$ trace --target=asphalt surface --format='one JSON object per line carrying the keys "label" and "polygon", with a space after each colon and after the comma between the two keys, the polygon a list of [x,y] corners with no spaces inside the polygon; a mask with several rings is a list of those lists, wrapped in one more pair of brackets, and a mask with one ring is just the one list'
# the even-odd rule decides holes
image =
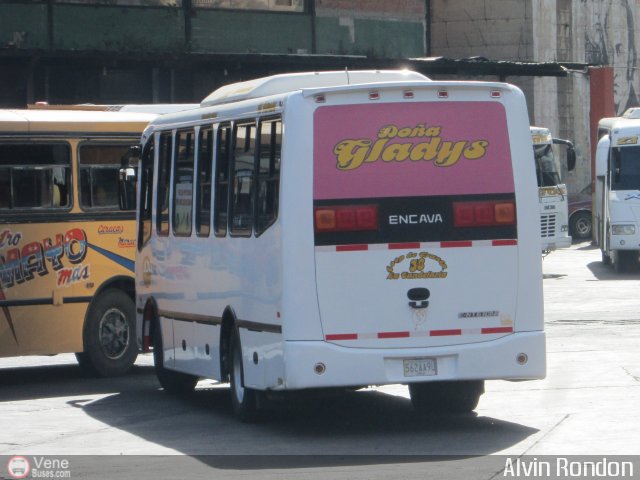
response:
{"label": "asphalt surface", "polygon": [[[547,377],[543,380],[524,382],[490,381],[474,415],[425,418],[414,415],[405,386],[396,385],[351,392],[342,397],[289,402],[274,409],[258,424],[240,424],[232,417],[227,385],[202,380],[194,393],[186,397],[172,397],[158,388],[149,354],[140,357],[132,375],[114,379],[84,378],[71,355],[0,359],[0,477],[7,475],[3,466],[11,456],[22,455],[34,462],[37,457],[71,459],[70,478],[242,478],[428,478],[496,478],[504,476],[505,460],[580,455],[601,456],[640,455],[640,272],[622,275],[601,264],[599,251],[586,242],[550,254],[543,260],[547,355]],[[640,479],[640,463],[633,476]]]}

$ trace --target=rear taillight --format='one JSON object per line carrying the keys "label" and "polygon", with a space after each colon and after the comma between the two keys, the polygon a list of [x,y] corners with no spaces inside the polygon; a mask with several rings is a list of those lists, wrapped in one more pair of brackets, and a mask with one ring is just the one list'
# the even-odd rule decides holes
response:
{"label": "rear taillight", "polygon": [[362,231],[377,230],[379,225],[378,216],[378,205],[341,205],[337,206],[316,207],[314,211],[314,217],[315,231],[319,233],[328,232],[351,231]]}
{"label": "rear taillight", "polygon": [[454,227],[460,227],[506,226],[516,224],[515,203],[512,201],[475,201],[473,202],[454,202],[453,206],[454,216]]}

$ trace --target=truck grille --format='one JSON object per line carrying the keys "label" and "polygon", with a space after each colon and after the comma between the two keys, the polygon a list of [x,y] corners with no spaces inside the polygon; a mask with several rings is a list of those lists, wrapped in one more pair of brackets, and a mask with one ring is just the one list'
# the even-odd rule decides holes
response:
{"label": "truck grille", "polygon": [[541,215],[541,237],[545,238],[550,237],[554,237],[556,230],[556,214],[551,214],[549,215]]}

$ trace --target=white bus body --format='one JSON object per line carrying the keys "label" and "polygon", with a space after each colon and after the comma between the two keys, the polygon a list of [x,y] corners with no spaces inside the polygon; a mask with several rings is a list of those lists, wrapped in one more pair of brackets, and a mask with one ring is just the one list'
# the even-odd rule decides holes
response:
{"label": "white bus body", "polygon": [[599,123],[599,139],[596,154],[595,223],[596,241],[601,250],[602,260],[606,265],[612,263],[617,272],[631,270],[638,268],[638,258],[640,247],[640,110],[631,108],[622,117],[602,119]]}
{"label": "white bus body", "polygon": [[[192,389],[198,376],[230,381],[235,414],[248,419],[261,392],[408,383],[415,407],[469,411],[476,407],[485,379],[540,379],[546,374],[536,182],[525,101],[522,92],[509,84],[476,82],[435,82],[411,72],[325,72],[276,76],[228,86],[206,98],[200,109],[159,117],[143,134],[139,200],[139,248],[136,260],[138,341],[146,346],[153,342],[159,379],[167,390]],[[170,182],[164,175],[172,152],[179,152]],[[196,160],[184,160],[192,149]]]}
{"label": "white bus body", "polygon": [[549,128],[535,127],[530,127],[533,145],[539,196],[540,222],[540,231],[543,253],[560,248],[565,248],[571,245],[572,239],[569,233],[568,218],[568,202],[566,185],[562,183],[560,175],[561,169],[558,157],[554,153],[553,147],[554,141]]}

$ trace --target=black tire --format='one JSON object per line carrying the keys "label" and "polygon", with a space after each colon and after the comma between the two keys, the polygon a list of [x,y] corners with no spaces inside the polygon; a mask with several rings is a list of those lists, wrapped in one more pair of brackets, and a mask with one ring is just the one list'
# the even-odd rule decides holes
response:
{"label": "black tire", "polygon": [[618,250],[613,252],[613,256],[612,263],[613,261],[614,270],[618,273],[626,273],[634,271],[638,269],[639,263],[639,252],[635,250]]}
{"label": "black tire", "polygon": [[164,367],[163,343],[160,325],[156,324],[154,329],[153,338],[153,356],[156,375],[162,388],[166,391],[173,394],[181,395],[189,393],[193,391],[200,377],[171,370]]}
{"label": "black tire", "polygon": [[230,337],[229,351],[230,367],[229,375],[230,379],[230,391],[232,407],[234,415],[238,420],[247,423],[257,420],[259,412],[258,405],[258,391],[244,387],[244,377],[242,361],[242,353],[239,335],[236,330]]}
{"label": "black tire", "polygon": [[466,380],[464,381],[441,381],[409,384],[409,390],[412,404],[415,410],[421,413],[427,414],[448,413],[470,413],[477,407],[480,397],[484,392],[484,380],[474,381]]}
{"label": "black tire", "polygon": [[570,219],[569,223],[570,235],[575,239],[588,239],[592,238],[592,217],[590,212],[583,211],[579,211],[574,214]]}
{"label": "black tire", "polygon": [[604,265],[611,265],[611,259],[610,255],[601,250],[601,260]]}
{"label": "black tire", "polygon": [[105,377],[123,375],[131,369],[137,357],[138,351],[135,338],[135,306],[133,301],[125,292],[115,289],[107,289],[95,298],[87,314],[84,330],[84,352],[76,354],[80,366],[88,372]]}

